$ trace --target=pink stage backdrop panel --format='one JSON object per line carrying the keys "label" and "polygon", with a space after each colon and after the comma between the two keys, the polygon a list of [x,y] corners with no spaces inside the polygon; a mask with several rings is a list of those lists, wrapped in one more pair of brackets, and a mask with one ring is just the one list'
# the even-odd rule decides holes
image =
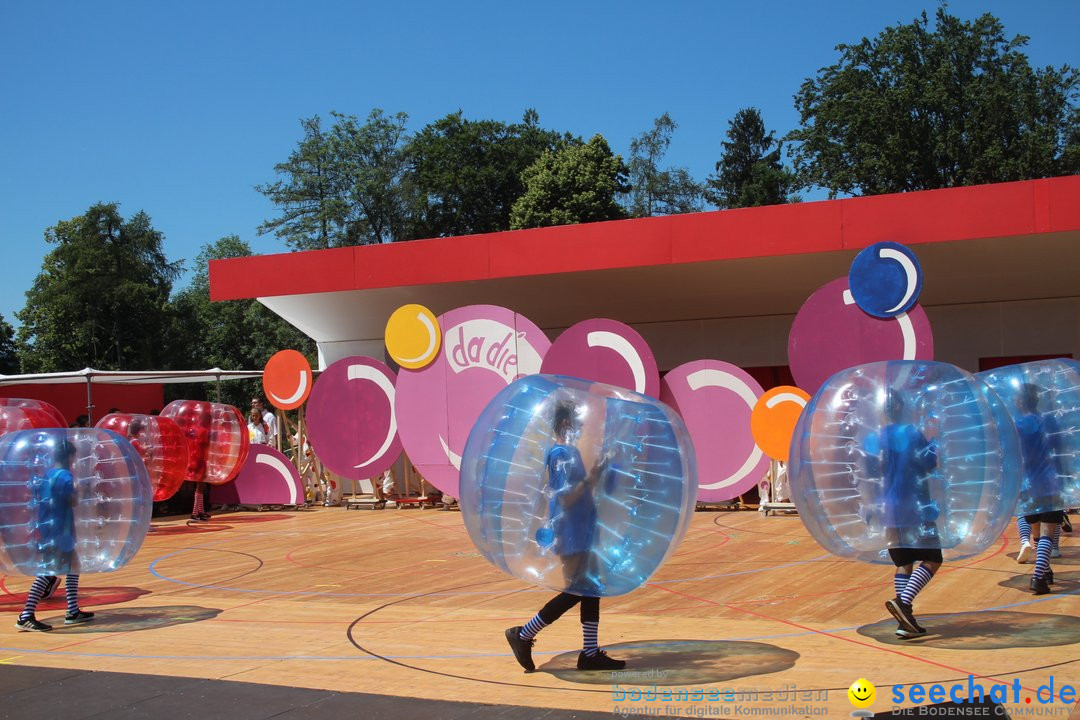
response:
{"label": "pink stage backdrop panel", "polygon": [[836,372],[857,365],[886,360],[933,360],[933,337],[929,321],[922,307],[917,304],[908,312],[886,319],[872,317],[857,307],[848,287],[848,279],[844,277],[830,282],[815,291],[805,302],[796,316],[789,334],[788,355],[791,371],[798,387],[812,395]]}
{"label": "pink stage backdrop panel", "polygon": [[248,457],[234,481],[224,485],[211,486],[211,503],[220,504],[263,505],[303,505],[305,501],[305,490],[301,479],[294,465],[285,455],[268,445],[251,444]]}
{"label": "pink stage backdrop panel", "polygon": [[698,462],[698,501],[717,502],[733,499],[753,488],[765,476],[770,462],[754,442],[750,427],[752,408],[764,391],[754,378],[737,366],[722,361],[705,359],[689,362],[668,372],[661,382],[660,399],[675,409],[685,422],[692,438]]}
{"label": "pink stage backdrop panel", "polygon": [[530,320],[505,308],[487,305],[473,305],[450,311],[437,318],[444,334],[439,356],[430,364],[418,370],[401,369],[398,376],[396,405],[400,436],[407,455],[426,480],[445,493],[457,498],[461,457],[468,435],[480,413],[497,393],[519,377],[540,372],[541,363],[551,344],[546,335]]}
{"label": "pink stage backdrop panel", "polygon": [[591,319],[577,323],[566,330],[557,338],[544,358],[541,373],[564,375],[620,386],[654,398],[659,398],[660,382],[656,361],[650,347],[638,332],[624,323],[609,319]]}
{"label": "pink stage backdrop panel", "polygon": [[394,463],[402,452],[395,410],[395,374],[381,361],[368,357],[356,356],[337,361],[325,369],[314,384],[307,405],[308,440],[320,460],[337,475],[355,480],[373,477],[380,474]]}

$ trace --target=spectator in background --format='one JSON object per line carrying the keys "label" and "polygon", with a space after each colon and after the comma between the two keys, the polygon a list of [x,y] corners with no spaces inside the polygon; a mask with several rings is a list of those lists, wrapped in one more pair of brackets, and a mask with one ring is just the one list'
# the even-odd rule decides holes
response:
{"label": "spectator in background", "polygon": [[252,410],[257,410],[261,416],[267,428],[265,443],[276,447],[277,435],[277,424],[275,414],[267,410],[261,398],[256,397],[251,400],[251,406]]}
{"label": "spectator in background", "polygon": [[387,468],[381,476],[380,482],[382,498],[385,499],[389,498],[397,494],[396,487],[396,482],[391,468]]}
{"label": "spectator in background", "polygon": [[248,426],[250,443],[267,444],[268,428],[262,414],[253,406],[248,415]]}

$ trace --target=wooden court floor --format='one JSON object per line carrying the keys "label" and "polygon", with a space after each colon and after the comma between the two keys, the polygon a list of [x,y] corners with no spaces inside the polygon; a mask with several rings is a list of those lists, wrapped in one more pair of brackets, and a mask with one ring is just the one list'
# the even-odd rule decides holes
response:
{"label": "wooden court floor", "polygon": [[815,545],[796,516],[762,517],[756,512],[698,512],[678,552],[643,589],[602,602],[600,642],[629,664],[620,674],[575,671],[581,628],[573,613],[540,634],[535,651],[539,672],[525,675],[515,663],[503,638],[504,628],[526,622],[552,593],[507,577],[477,555],[456,512],[411,509],[374,511],[319,507],[301,511],[220,513],[208,524],[190,525],[182,519],[158,520],[136,558],[118,573],[82,577],[83,606],[98,613],[93,623],[64,628],[62,592],[39,608],[38,618],[59,625],[52,633],[19,633],[12,627],[30,580],[8,575],[0,583],[7,620],[0,644],[0,663],[232,680],[276,685],[463,701],[634,714],[694,717],[760,715],[799,717],[851,714],[847,687],[862,677],[878,687],[873,712],[890,711],[896,684],[907,694],[912,684],[967,687],[969,674],[987,691],[996,683],[1007,684],[1012,715],[1069,718],[1073,703],[1038,704],[1039,686],[1080,685],[1080,539],[1064,535],[1053,594],[1036,598],[1027,591],[1029,566],[1016,565],[1014,529],[980,557],[946,565],[916,602],[916,612],[930,634],[915,641],[898,641],[883,602],[892,596],[891,568],[837,560]]}

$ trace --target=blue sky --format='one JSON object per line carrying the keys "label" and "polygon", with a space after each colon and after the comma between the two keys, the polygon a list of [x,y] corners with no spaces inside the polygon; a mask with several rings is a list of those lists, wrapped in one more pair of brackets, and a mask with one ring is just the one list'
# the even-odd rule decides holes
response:
{"label": "blue sky", "polygon": [[[837,59],[834,45],[876,35],[886,25],[910,22],[923,7],[933,14],[937,2],[691,2],[418,2],[203,2],[37,2],[13,0],[0,6],[0,136],[4,139],[0,178],[0,241],[7,271],[0,287],[0,313],[13,325],[48,249],[43,230],[99,201],[118,201],[125,218],[144,209],[164,236],[169,260],[184,259],[189,269],[202,245],[235,232],[261,254],[288,250],[274,236],[256,236],[256,225],[275,214],[272,205],[252,187],[274,179],[273,165],[286,158],[300,136],[299,119],[336,110],[364,117],[374,107],[410,114],[410,131],[459,108],[472,119],[518,120],[527,107],[537,108],[542,126],[587,137],[599,132],[625,157],[631,139],[667,111],[679,125],[667,160],[703,180],[714,168],[728,121],[741,107],[756,106],[779,136],[798,125],[792,97],[803,80]],[[949,12],[969,20],[988,10],[1001,18],[1008,33],[1031,36],[1027,51],[1034,65],[1080,65],[1080,1],[1035,2],[954,0]]]}

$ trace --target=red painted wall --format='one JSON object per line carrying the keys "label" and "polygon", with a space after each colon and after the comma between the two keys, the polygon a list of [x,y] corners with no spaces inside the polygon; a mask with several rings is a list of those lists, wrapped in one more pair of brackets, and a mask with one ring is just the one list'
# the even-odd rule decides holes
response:
{"label": "red painted wall", "polygon": [[[146,414],[159,410],[163,407],[163,384],[103,384],[93,383],[93,423],[106,415],[109,409],[114,407],[124,412]],[[78,415],[87,413],[87,389],[84,383],[44,384],[0,385],[0,397],[37,399],[51,403],[63,413],[70,425]]]}

